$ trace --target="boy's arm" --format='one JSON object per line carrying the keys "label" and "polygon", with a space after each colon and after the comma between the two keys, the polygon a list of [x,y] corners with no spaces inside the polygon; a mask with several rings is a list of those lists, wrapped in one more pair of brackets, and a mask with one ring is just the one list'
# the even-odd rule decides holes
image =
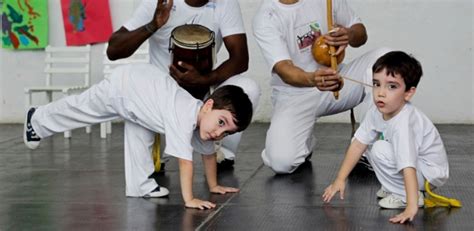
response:
{"label": "boy's arm", "polygon": [[193,192],[192,188],[193,180],[193,162],[191,161],[179,158],[180,181],[182,194],[183,199],[186,207],[191,208],[207,209],[214,208],[216,205],[213,203],[208,201],[204,201],[197,199],[193,197]]}
{"label": "boy's arm", "polygon": [[408,220],[412,221],[416,214],[418,209],[418,182],[416,174],[416,169],[411,167],[407,167],[402,170],[403,172],[405,187],[407,198],[407,206],[403,212],[390,219],[391,222],[396,223],[403,223]]}
{"label": "boy's arm", "polygon": [[337,176],[333,183],[326,188],[324,193],[322,197],[324,202],[328,203],[337,192],[340,191],[340,199],[344,199],[345,182],[348,176],[361,157],[364,152],[367,148],[367,145],[362,143],[355,138],[354,138],[347,151],[347,152]]}
{"label": "boy's arm", "polygon": [[207,181],[210,192],[224,194],[230,192],[237,192],[240,190],[239,189],[231,187],[226,187],[218,185],[217,180],[217,174],[216,155],[215,153],[211,155],[202,155],[202,158],[205,170],[206,176]]}

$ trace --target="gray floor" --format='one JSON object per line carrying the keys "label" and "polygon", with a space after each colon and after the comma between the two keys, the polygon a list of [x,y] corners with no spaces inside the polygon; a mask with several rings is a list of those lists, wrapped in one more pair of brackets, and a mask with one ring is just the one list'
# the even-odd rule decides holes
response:
{"label": "gray floor", "polygon": [[375,195],[379,185],[374,175],[354,174],[349,178],[345,201],[335,200],[329,205],[323,204],[320,198],[324,189],[334,178],[349,140],[350,124],[320,124],[316,125],[318,145],[313,154],[311,164],[307,164],[291,175],[276,175],[262,164],[260,157],[268,124],[253,124],[244,135],[234,170],[219,173],[219,179],[221,183],[241,188],[240,194],[214,195],[208,193],[199,157],[195,157],[196,174],[194,182],[194,192],[197,197],[208,199],[218,204],[216,209],[203,211],[184,208],[180,193],[177,163],[174,159],[167,166],[165,175],[158,177],[159,181],[171,191],[168,199],[125,198],[124,193],[123,146],[123,130],[121,124],[115,124],[112,136],[100,140],[98,128],[94,126],[92,134],[88,135],[81,130],[74,130],[72,139],[64,139],[61,134],[44,140],[38,150],[30,151],[24,146],[21,137],[22,125],[0,125],[0,230],[190,230],[194,229],[211,230],[415,230],[473,230],[474,224],[473,206],[474,192],[473,153],[474,125],[437,125],[446,145],[450,165],[450,181],[437,192],[460,199],[465,207],[458,209],[421,209],[413,223],[406,225],[392,225],[387,219],[401,211],[379,209]]}

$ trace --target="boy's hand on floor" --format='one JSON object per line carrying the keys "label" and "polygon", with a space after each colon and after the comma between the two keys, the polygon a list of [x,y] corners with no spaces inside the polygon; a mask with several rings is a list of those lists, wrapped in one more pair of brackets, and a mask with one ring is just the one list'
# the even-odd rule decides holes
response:
{"label": "boy's hand on floor", "polygon": [[325,203],[329,203],[333,196],[339,191],[340,193],[340,199],[342,200],[344,199],[345,183],[344,181],[336,180],[333,183],[326,188],[323,195],[322,196],[323,200]]}
{"label": "boy's hand on floor", "polygon": [[213,203],[208,201],[205,201],[194,198],[195,199],[193,199],[189,201],[185,202],[185,207],[188,208],[195,208],[203,210],[206,209],[211,209],[216,207],[216,204]]}
{"label": "boy's hand on floor", "polygon": [[417,212],[418,208],[419,207],[414,206],[414,208],[410,208],[409,205],[403,212],[393,217],[388,220],[393,223],[405,223],[405,221],[409,221],[411,222],[414,218]]}
{"label": "boy's hand on floor", "polygon": [[217,185],[211,188],[210,187],[210,192],[220,194],[232,193],[239,192],[239,190],[238,188],[228,187]]}

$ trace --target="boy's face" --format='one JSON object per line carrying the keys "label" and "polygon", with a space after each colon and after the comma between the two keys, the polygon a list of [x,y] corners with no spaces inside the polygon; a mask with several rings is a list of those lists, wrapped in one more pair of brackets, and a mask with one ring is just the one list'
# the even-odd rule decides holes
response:
{"label": "boy's face", "polygon": [[385,69],[377,73],[374,73],[373,78],[373,96],[374,102],[377,108],[383,115],[384,120],[388,120],[392,118],[399,113],[407,101],[414,95],[416,89],[414,86],[407,91],[405,91],[406,86],[402,77],[398,73],[394,76],[387,74]]}
{"label": "boy's face", "polygon": [[225,136],[236,132],[238,128],[234,122],[234,118],[230,111],[221,109],[223,110],[212,109],[213,100],[208,100],[204,105],[201,112],[202,114],[199,124],[199,130],[200,136],[202,140],[212,140],[214,141],[223,139]]}

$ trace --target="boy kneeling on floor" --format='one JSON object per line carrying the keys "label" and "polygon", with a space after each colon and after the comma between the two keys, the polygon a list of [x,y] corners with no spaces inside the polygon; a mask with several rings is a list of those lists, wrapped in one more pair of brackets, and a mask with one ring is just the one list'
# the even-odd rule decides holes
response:
{"label": "boy kneeling on floor", "polygon": [[414,58],[401,51],[390,52],[379,58],[373,67],[373,98],[375,105],[367,113],[347,151],[337,176],[333,183],[326,188],[322,197],[324,202],[328,203],[336,193],[340,191],[340,198],[344,199],[345,184],[347,177],[365,151],[382,188],[377,192],[377,197],[382,198],[379,202],[379,207],[393,209],[405,208],[403,212],[389,219],[394,223],[403,223],[408,220],[412,221],[420,207],[424,206],[424,198],[422,192],[425,179],[431,184],[439,187],[445,183],[449,176],[449,168],[446,152],[438,131],[429,118],[409,102],[416,91],[416,87],[422,75],[422,69],[420,63]]}
{"label": "boy kneeling on floor", "polygon": [[122,66],[115,69],[109,78],[104,80],[78,95],[70,96],[37,108],[32,108],[27,112],[23,135],[25,144],[31,149],[37,148],[41,139],[57,133],[66,131],[119,118],[124,118],[124,143],[126,196],[137,197],[160,197],[169,195],[168,189],[159,186],[155,180],[149,177],[154,171],[154,166],[151,154],[155,133],[166,134],[166,153],[179,159],[180,180],[182,195],[186,207],[204,209],[215,208],[215,203],[194,198],[192,189],[193,173],[192,151],[202,154],[208,186],[211,192],[224,194],[230,192],[238,192],[237,188],[220,186],[217,182],[216,171],[216,158],[214,146],[214,141],[220,140],[227,135],[242,131],[250,124],[252,116],[252,105],[248,97],[240,87],[229,85],[220,87],[204,102],[196,99],[183,89],[171,78],[166,77],[167,73],[150,64],[139,64]]}

